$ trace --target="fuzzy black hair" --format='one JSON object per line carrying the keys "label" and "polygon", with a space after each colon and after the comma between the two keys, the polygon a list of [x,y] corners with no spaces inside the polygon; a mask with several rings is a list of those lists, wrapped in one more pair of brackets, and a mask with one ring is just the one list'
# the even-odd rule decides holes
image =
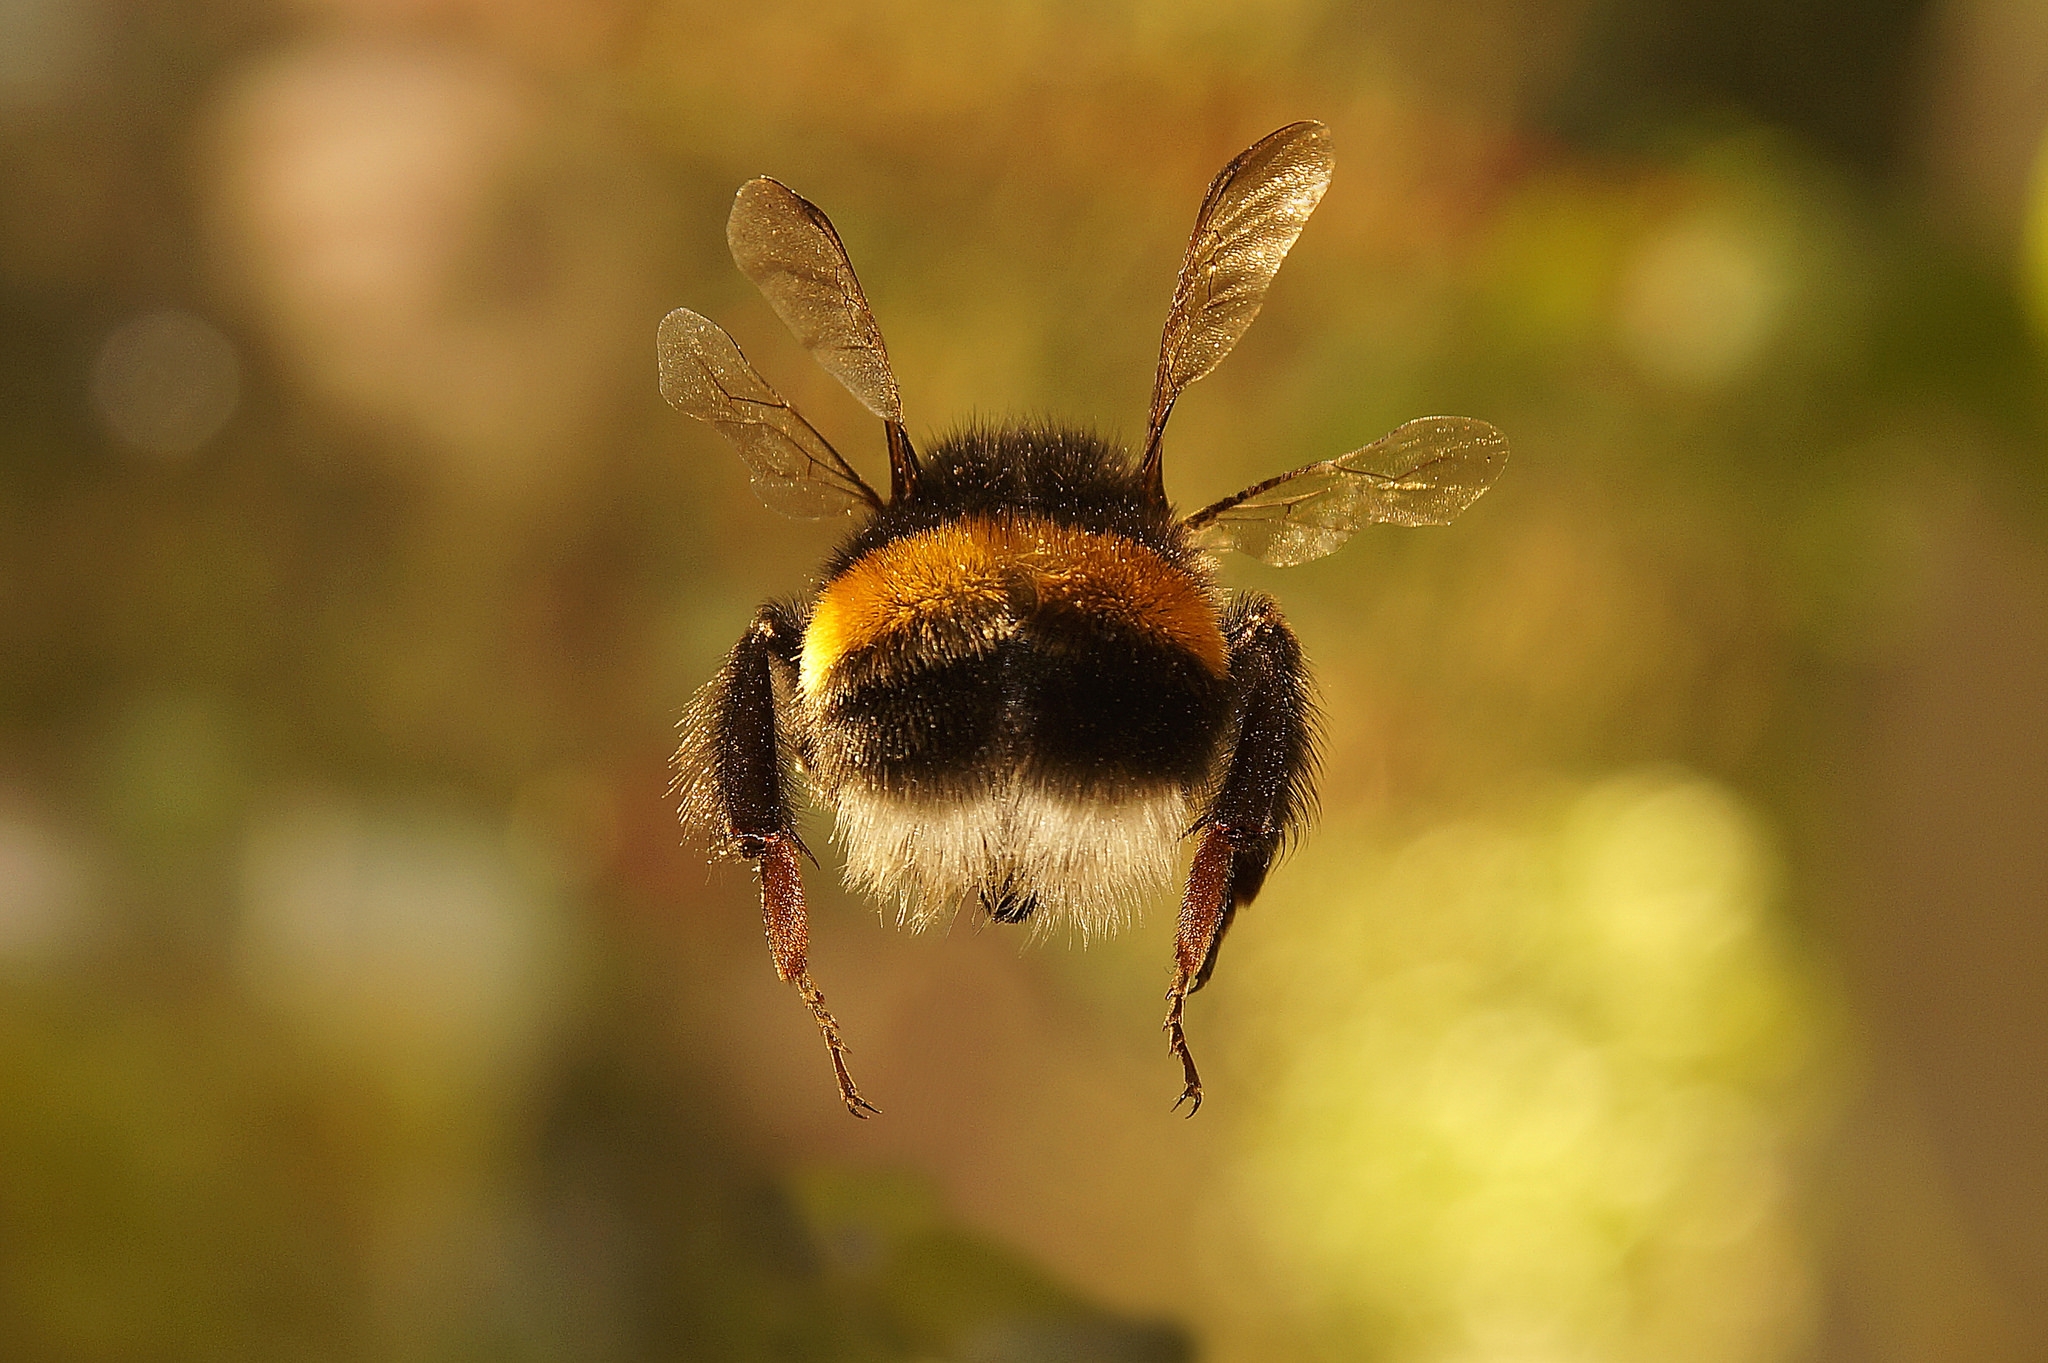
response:
{"label": "fuzzy black hair", "polygon": [[825,568],[828,580],[883,544],[970,517],[1027,514],[1095,533],[1112,533],[1142,544],[1175,565],[1187,562],[1191,552],[1173,510],[1149,498],[1135,460],[1122,444],[1087,430],[1046,421],[970,425],[944,437],[922,455],[922,468],[907,495],[884,506],[837,550]]}

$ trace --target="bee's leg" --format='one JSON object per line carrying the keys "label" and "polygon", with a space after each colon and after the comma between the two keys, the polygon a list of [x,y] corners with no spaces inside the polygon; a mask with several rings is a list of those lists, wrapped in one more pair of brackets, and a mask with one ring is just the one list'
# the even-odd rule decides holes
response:
{"label": "bee's leg", "polygon": [[707,745],[714,790],[727,833],[741,856],[758,864],[767,939],[778,978],[795,985],[818,1024],[829,1049],[842,1100],[855,1117],[877,1111],[860,1094],[848,1070],[839,1028],[807,971],[808,934],[799,854],[805,851],[795,831],[789,799],[788,740],[775,700],[774,669],[794,669],[800,656],[802,631],[794,615],[785,606],[763,606],[750,630],[733,649],[716,683],[711,715],[712,742]]}
{"label": "bee's leg", "polygon": [[1181,1019],[1187,996],[1209,981],[1222,939],[1239,909],[1257,894],[1285,835],[1304,818],[1312,801],[1316,755],[1314,711],[1307,670],[1296,639],[1270,598],[1245,592],[1234,597],[1224,622],[1233,697],[1230,757],[1223,777],[1197,828],[1201,836],[1180,911],[1174,976],[1165,1026],[1171,1050],[1183,1065],[1185,1088],[1175,1107],[1187,1101],[1191,1117],[1203,1101],[1200,1079],[1186,1041]]}
{"label": "bee's leg", "polygon": [[756,839],[742,838],[743,854],[758,861],[766,932],[777,977],[796,986],[820,1028],[831,1057],[842,1100],[852,1115],[863,1118],[878,1111],[860,1095],[845,1062],[846,1047],[822,994],[812,982],[807,969],[807,927],[804,896],[798,854],[803,849],[793,833],[780,833]]}
{"label": "bee's leg", "polygon": [[1190,874],[1179,917],[1173,985],[1168,992],[1169,1009],[1164,1026],[1171,1051],[1183,1064],[1184,1090],[1173,1106],[1189,1103],[1189,1117],[1199,1110],[1202,1100],[1201,1080],[1185,1038],[1182,1017],[1186,1000],[1207,957],[1212,954],[1229,908],[1229,869],[1234,855],[1226,828],[1205,828]]}

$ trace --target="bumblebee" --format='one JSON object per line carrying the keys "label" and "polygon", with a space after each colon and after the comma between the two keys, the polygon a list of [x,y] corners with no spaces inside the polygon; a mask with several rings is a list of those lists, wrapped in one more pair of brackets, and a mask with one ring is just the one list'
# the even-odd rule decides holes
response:
{"label": "bumblebee", "polygon": [[1210,979],[1222,939],[1312,808],[1317,757],[1316,714],[1303,651],[1273,600],[1218,588],[1213,553],[1231,549],[1281,567],[1325,556],[1366,523],[1445,524],[1478,497],[1506,463],[1506,440],[1489,424],[1464,417],[1422,417],[1351,453],[1295,469],[1180,517],[1165,497],[1161,438],[1177,398],[1224,357],[1256,316],[1271,280],[1327,188],[1333,166],[1328,129],[1304,120],[1267,135],[1223,167],[1203,198],[1167,314],[1142,448],[1058,423],[976,424],[915,450],[881,333],[836,231],[820,209],[772,178],[739,189],[727,226],[732,257],[815,359],[884,424],[891,477],[885,499],[751,367],[722,328],[686,308],[668,314],[657,336],[661,387],[669,403],[718,429],[739,451],[761,501],[790,516],[857,518],[807,599],[763,605],[716,675],[687,707],[676,771],[682,823],[720,853],[756,865],[773,968],[799,991],[823,1033],[845,1107],[858,1118],[874,1112],[848,1072],[840,1029],[810,975],[797,808],[801,788],[833,813],[848,886],[897,907],[900,921],[923,928],[970,904],[997,921],[1107,934],[1174,877],[1183,840],[1195,844],[1179,915],[1165,1029],[1192,1116],[1203,1090],[1182,1026],[1186,999]]}

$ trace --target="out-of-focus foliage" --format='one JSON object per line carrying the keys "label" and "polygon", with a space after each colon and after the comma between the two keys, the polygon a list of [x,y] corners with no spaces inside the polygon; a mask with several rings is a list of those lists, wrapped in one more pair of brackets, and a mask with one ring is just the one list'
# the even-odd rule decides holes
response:
{"label": "out-of-focus foliage", "polygon": [[[1531,795],[1514,815],[1441,825],[1392,848],[1352,834],[1360,854],[1301,885],[1296,932],[1250,938],[1240,947],[1236,1066],[1263,1079],[1249,1101],[1247,1152],[1228,1206],[1260,1231],[1267,1288],[1300,1304],[1341,1342],[1369,1331],[1391,1339],[1396,1357],[1454,1354],[1725,1359],[1770,1355],[1812,1292],[1794,1207],[1795,1163],[1830,1095],[1816,1086],[1814,1010],[1769,922],[1778,868],[1752,817],[1715,785],[1665,774],[1635,774],[1575,793]],[[1346,981],[1344,989],[1303,992],[1288,983],[1318,976]]]}
{"label": "out-of-focus foliage", "polygon": [[[1108,1360],[2028,1359],[2048,1348],[2047,923],[2048,564],[2041,519],[2048,322],[2048,45],[2026,0],[1189,4],[686,4],[665,0],[17,0],[0,14],[0,1348],[11,1358]],[[1207,177],[1256,136],[1301,116],[1332,126],[1337,177],[1242,345],[1179,404],[1167,442],[1169,492],[1188,507],[1431,412],[1470,413],[1507,431],[1515,455],[1495,490],[1449,530],[1365,533],[1334,558],[1283,573],[1233,561],[1225,581],[1278,595],[1316,664],[1327,719],[1323,822],[1240,921],[1189,1021],[1211,1098],[1193,1124],[1167,1115],[1177,1081],[1157,1036],[1172,911],[1085,953],[972,924],[913,940],[834,891],[829,829],[813,827],[814,963],[885,1118],[847,1122],[804,1011],[770,973],[748,877],[684,853],[664,794],[674,718],[762,599],[803,590],[833,534],[763,510],[729,449],[661,404],[652,341],[670,307],[703,311],[871,477],[880,430],[789,338],[726,257],[733,188],[769,172],[832,213],[888,338],[914,438],[976,416],[1045,413],[1137,430],[1176,262]]]}

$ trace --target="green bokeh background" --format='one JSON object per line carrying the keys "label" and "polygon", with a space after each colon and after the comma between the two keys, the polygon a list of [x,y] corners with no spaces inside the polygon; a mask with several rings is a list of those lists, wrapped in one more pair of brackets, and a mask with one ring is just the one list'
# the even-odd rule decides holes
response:
{"label": "green bokeh background", "polygon": [[[2048,1352],[2048,201],[2048,22],[2025,0],[1508,0],[1450,8],[1406,0],[697,6],[665,0],[12,0],[0,27],[0,1357],[30,1360],[1386,1360],[1390,1363],[2014,1359]],[[913,938],[837,890],[828,828],[812,826],[813,961],[884,1119],[847,1120],[810,1021],[767,964],[750,877],[681,848],[665,788],[676,717],[762,599],[802,590],[838,531],[761,509],[729,449],[658,399],[653,327],[673,305],[704,311],[872,477],[880,431],[788,338],[724,255],[732,188],[772,172],[832,213],[888,337],[915,439],[968,418],[1050,413],[1136,433],[1176,260],[1207,177],[1256,136],[1301,116],[1333,127],[1338,176],[1243,344],[1175,413],[1168,492],[1188,507],[1433,411],[1492,420],[1515,450],[1497,488],[1450,530],[1373,532],[1299,570],[1227,563],[1225,581],[1278,595],[1316,665],[1327,722],[1321,824],[1245,917],[1189,1020],[1211,1101],[1186,1123],[1157,1027],[1170,947],[1170,893],[1133,933],[1087,947],[972,922]]]}

